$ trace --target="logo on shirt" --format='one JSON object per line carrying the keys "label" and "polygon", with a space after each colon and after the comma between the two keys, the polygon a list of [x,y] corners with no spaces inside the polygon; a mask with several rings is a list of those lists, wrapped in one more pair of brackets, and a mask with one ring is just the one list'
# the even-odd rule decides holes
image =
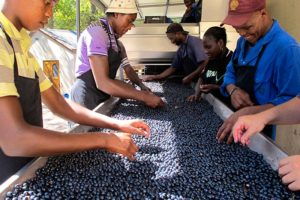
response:
{"label": "logo on shirt", "polygon": [[215,71],[208,70],[206,74],[207,78],[216,77],[217,76],[217,72]]}
{"label": "logo on shirt", "polygon": [[230,3],[230,10],[232,11],[236,10],[239,5],[239,1],[237,0],[232,0]]}

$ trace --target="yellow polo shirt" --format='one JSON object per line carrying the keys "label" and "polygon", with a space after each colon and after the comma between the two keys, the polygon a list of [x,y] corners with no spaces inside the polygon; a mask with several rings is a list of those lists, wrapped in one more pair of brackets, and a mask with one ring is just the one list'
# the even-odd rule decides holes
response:
{"label": "yellow polo shirt", "polygon": [[[39,78],[40,90],[41,92],[46,90],[50,88],[52,84],[46,77],[39,65],[37,61],[34,57],[29,51],[31,44],[31,39],[26,30],[24,29],[18,31],[12,23],[0,12],[0,22],[8,35],[9,35],[12,41],[14,48],[17,61],[18,67],[19,76],[35,79],[35,72]],[[9,96],[15,96],[19,97],[14,81],[14,72],[13,68],[14,62],[14,57],[13,50],[7,40],[4,32],[0,28],[0,97]]]}

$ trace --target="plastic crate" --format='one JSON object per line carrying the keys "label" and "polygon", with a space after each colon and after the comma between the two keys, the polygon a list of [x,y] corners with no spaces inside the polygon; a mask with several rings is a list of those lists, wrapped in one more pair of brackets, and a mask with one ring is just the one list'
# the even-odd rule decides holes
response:
{"label": "plastic crate", "polygon": [[165,16],[145,16],[145,22],[143,23],[166,23],[167,21],[167,17]]}

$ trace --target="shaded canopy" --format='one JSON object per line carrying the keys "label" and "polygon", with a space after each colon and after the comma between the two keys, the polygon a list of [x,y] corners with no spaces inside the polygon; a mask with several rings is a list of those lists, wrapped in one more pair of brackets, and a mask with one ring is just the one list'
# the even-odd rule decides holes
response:
{"label": "shaded canopy", "polygon": [[[144,19],[146,15],[147,16],[166,16],[171,18],[175,18],[182,17],[184,13],[186,8],[183,2],[183,0],[150,0],[152,1],[146,0],[136,0],[136,3],[138,8],[140,12],[139,11],[138,19]],[[109,4],[110,0],[91,0],[91,2],[99,8],[102,9],[106,10]]]}

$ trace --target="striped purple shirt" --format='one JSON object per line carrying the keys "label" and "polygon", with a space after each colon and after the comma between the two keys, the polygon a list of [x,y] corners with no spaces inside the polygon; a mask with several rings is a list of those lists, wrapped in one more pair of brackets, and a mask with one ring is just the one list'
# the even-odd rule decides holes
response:
{"label": "striped purple shirt", "polygon": [[[122,61],[120,67],[124,67],[130,65],[127,56],[126,51],[123,45],[120,41],[115,39],[113,30],[109,24],[108,27],[108,34],[105,30],[101,25],[100,21],[92,24],[86,29],[82,33],[78,41],[76,57],[75,68],[76,77],[77,77],[90,70],[91,68],[89,60],[89,56],[94,55],[99,55],[108,56],[108,50],[110,46],[110,42],[109,37],[112,43],[112,47],[115,51],[119,50],[116,42],[118,41],[119,46],[121,53]],[[107,19],[103,18],[100,20],[107,24]]]}

